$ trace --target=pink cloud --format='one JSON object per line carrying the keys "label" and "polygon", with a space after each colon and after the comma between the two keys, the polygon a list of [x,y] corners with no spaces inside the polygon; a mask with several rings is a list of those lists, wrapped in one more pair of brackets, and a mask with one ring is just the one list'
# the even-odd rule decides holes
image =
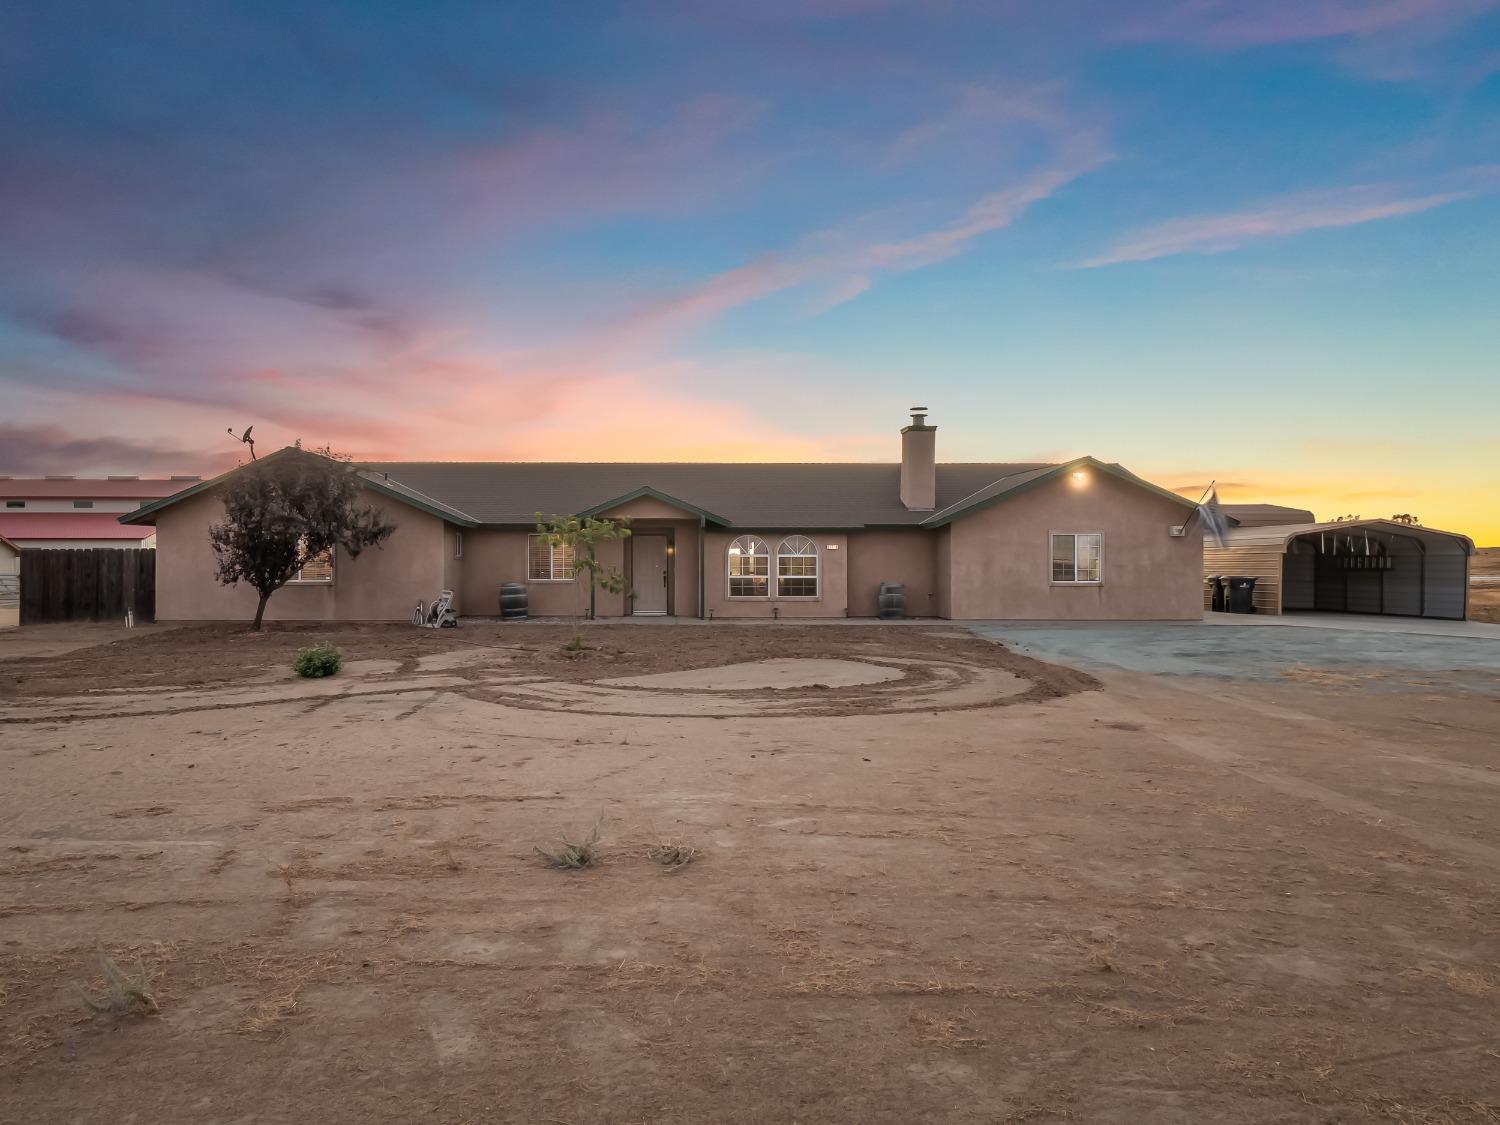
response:
{"label": "pink cloud", "polygon": [[709,321],[736,308],[787,291],[818,285],[826,290],[816,308],[826,308],[864,293],[882,275],[918,270],[964,253],[977,239],[1010,226],[1029,209],[1113,158],[1095,132],[1083,131],[1063,140],[1050,162],[1019,177],[1013,184],[980,197],[953,221],[906,237],[881,241],[855,237],[849,228],[834,228],[810,234],[789,251],[767,254],[711,277],[688,290],[640,310],[617,334],[622,344],[647,341]]}
{"label": "pink cloud", "polygon": [[1254,4],[1238,0],[1185,0],[1153,9],[1150,15],[1132,24],[1127,32],[1131,38],[1181,40],[1229,50],[1304,40],[1370,36],[1422,21],[1462,19],[1497,7],[1497,0],[1260,0]]}
{"label": "pink cloud", "polygon": [[1216,254],[1235,250],[1259,239],[1283,237],[1314,230],[1344,228],[1391,218],[1421,213],[1478,195],[1493,188],[1494,175],[1476,177],[1473,186],[1413,193],[1393,185],[1365,185],[1289,195],[1246,210],[1170,220],[1139,230],[1108,251],[1079,263],[1085,269],[1134,262],[1143,262],[1180,254]]}
{"label": "pink cloud", "polygon": [[19,476],[58,473],[73,475],[116,472],[175,474],[219,472],[235,463],[236,455],[227,449],[215,456],[191,448],[175,447],[163,441],[147,441],[103,435],[80,437],[57,425],[0,424],[0,473]]}

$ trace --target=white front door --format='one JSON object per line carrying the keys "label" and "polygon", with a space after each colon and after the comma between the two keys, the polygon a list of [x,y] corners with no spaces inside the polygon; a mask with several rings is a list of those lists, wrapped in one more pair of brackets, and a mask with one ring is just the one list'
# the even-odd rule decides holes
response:
{"label": "white front door", "polygon": [[630,541],[633,554],[632,577],[633,592],[635,596],[633,612],[637,615],[667,615],[669,608],[669,564],[668,543],[665,535],[631,535]]}

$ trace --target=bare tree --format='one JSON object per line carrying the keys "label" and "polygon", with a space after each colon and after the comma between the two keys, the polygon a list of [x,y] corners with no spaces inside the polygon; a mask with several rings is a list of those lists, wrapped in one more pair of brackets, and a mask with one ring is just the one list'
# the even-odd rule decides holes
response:
{"label": "bare tree", "polygon": [[325,449],[305,451],[299,446],[262,461],[254,461],[229,478],[221,492],[226,517],[208,530],[217,559],[218,578],[225,586],[245,582],[260,594],[252,629],[261,630],[264,613],[271,596],[310,563],[337,548],[350,558],[370,546],[378,546],[396,530],[379,509],[360,503],[364,482],[347,458]]}

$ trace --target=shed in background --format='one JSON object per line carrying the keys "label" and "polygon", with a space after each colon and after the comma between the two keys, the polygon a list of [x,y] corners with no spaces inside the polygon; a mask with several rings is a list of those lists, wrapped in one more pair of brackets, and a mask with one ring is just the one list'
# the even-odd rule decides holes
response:
{"label": "shed in background", "polygon": [[[1297,522],[1278,524],[1244,523],[1229,530],[1224,547],[1205,544],[1205,575],[1256,576],[1254,603],[1257,613],[1279,614],[1297,611],[1339,612],[1458,619],[1467,618],[1470,557],[1475,553],[1472,540],[1459,534],[1386,520],[1359,520],[1330,523]],[[1227,513],[1239,519],[1233,507]],[[1205,607],[1211,594],[1206,588]]]}

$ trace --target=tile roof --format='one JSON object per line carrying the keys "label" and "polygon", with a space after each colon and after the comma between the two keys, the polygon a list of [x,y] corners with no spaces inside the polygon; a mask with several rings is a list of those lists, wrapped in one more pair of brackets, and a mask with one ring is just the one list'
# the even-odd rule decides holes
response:
{"label": "tile roof", "polygon": [[117,513],[97,512],[93,513],[30,513],[0,514],[0,535],[13,541],[31,540],[86,539],[111,540],[142,540],[156,533],[153,526],[125,526],[117,521]]}
{"label": "tile roof", "polygon": [[[716,513],[734,526],[764,528],[852,528],[870,525],[917,526],[934,513],[908,510],[900,503],[898,463],[828,463],[391,462],[365,464],[366,472],[378,472],[487,524],[532,525],[536,514],[576,514],[644,488],[668,494],[707,512]],[[938,508],[953,506],[1001,478],[1052,467],[1031,462],[938,464],[936,470]]]}
{"label": "tile roof", "polygon": [[[900,464],[893,463],[367,462],[356,466],[372,489],[463,526],[533,527],[537,516],[600,514],[635,496],[651,496],[682,506],[711,524],[768,530],[829,530],[871,527],[937,527],[1067,471],[1089,467],[1152,491],[1192,510],[1194,503],[1129,473],[1121,467],[1084,456],[1065,463],[948,463],[935,466],[936,510],[907,510],[900,502]],[[160,510],[220,484],[228,473],[118,517],[123,525],[151,525]],[[290,447],[260,460],[304,454]]]}

